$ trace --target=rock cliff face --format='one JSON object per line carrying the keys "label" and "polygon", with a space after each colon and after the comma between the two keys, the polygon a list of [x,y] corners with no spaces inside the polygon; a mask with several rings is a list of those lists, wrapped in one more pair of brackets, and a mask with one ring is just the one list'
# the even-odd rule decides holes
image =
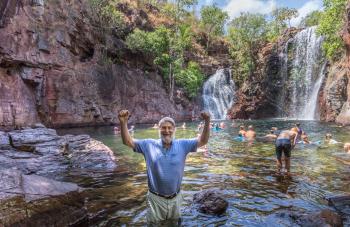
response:
{"label": "rock cliff face", "polygon": [[327,80],[325,82],[323,90],[320,93],[320,114],[321,120],[326,121],[334,121],[341,124],[346,125],[350,125],[350,60],[350,4],[349,2],[346,12],[346,22],[344,28],[342,32],[342,38],[344,41],[346,49],[346,52],[342,58],[337,62],[333,64],[329,67]]}
{"label": "rock cliff face", "polygon": [[283,63],[279,55],[283,50],[285,43],[296,34],[300,30],[294,29],[290,29],[285,32],[276,43],[267,45],[259,51],[258,56],[257,68],[253,76],[248,81],[243,84],[236,94],[237,99],[234,105],[229,111],[229,115],[233,118],[246,119],[251,118],[255,119],[260,118],[277,117],[280,111],[279,101],[278,98],[285,87],[280,74],[281,67]]}
{"label": "rock cliff face", "polygon": [[127,25],[119,35],[106,35],[89,20],[89,12],[87,8],[87,1],[74,0],[70,1],[59,1],[49,0],[41,1],[19,0],[3,0],[0,5],[0,128],[11,128],[29,125],[39,122],[51,127],[89,125],[99,125],[112,124],[117,122],[116,112],[122,108],[128,108],[132,114],[131,121],[139,123],[154,122],[163,116],[171,116],[179,120],[190,119],[192,114],[198,110],[198,106],[183,97],[178,97],[174,102],[170,102],[162,77],[158,74],[149,57],[139,53],[135,54],[129,51],[123,41],[123,37],[135,27],[141,27],[147,30],[154,26],[151,13],[157,13],[156,8],[148,7],[150,12],[145,12],[141,10],[129,10],[126,4],[117,6],[124,13]]}

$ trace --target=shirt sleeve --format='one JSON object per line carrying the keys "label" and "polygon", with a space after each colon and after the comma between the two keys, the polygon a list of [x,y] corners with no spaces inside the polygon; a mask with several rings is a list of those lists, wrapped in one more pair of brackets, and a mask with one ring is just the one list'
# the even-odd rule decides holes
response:
{"label": "shirt sleeve", "polygon": [[135,146],[133,150],[134,150],[134,152],[140,153],[144,154],[146,152],[148,140],[146,139],[141,140],[137,139],[134,139],[134,144]]}
{"label": "shirt sleeve", "polygon": [[183,146],[186,153],[192,152],[196,152],[197,151],[198,143],[198,139],[196,138],[192,139],[188,139],[184,140],[181,141],[182,144],[181,145]]}

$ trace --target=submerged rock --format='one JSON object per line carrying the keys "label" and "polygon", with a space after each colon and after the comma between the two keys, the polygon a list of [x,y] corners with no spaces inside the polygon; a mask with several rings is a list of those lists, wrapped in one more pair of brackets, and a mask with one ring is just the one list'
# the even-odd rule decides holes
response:
{"label": "submerged rock", "polygon": [[285,211],[270,215],[270,216],[266,219],[276,223],[277,221],[276,218],[281,220],[277,222],[288,226],[316,227],[314,226],[321,227],[343,227],[343,222],[341,216],[334,211],[328,209],[324,209],[317,212],[310,213],[306,212],[290,211]]}
{"label": "submerged rock", "polygon": [[226,210],[228,206],[228,202],[224,199],[220,192],[216,190],[204,190],[194,195],[193,200],[198,206],[198,210],[203,213],[208,214],[218,215],[223,214]]}
{"label": "submerged rock", "polygon": [[73,183],[61,182],[35,175],[23,175],[20,171],[8,170],[0,170],[0,226],[52,226],[53,222],[57,226],[66,226],[73,225],[87,219],[87,212],[84,206],[84,199],[80,193],[82,189]]}

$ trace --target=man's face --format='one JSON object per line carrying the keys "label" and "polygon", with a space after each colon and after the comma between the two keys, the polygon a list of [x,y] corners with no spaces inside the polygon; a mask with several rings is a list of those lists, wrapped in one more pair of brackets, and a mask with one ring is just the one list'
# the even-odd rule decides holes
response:
{"label": "man's face", "polygon": [[165,122],[160,125],[159,133],[160,131],[160,137],[164,144],[170,144],[173,138],[174,138],[174,134],[175,128],[170,122]]}

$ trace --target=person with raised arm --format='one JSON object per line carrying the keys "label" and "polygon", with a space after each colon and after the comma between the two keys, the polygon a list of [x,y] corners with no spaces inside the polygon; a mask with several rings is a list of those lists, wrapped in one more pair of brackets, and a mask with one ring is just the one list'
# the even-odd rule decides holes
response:
{"label": "person with raised arm", "polygon": [[184,172],[185,163],[186,157],[189,152],[195,152],[200,147],[206,145],[209,139],[210,132],[209,128],[210,120],[210,114],[202,111],[201,116],[204,121],[204,125],[202,133],[198,138],[186,139],[175,139],[175,133],[176,129],[175,122],[171,117],[163,117],[159,122],[159,139],[133,139],[130,135],[127,126],[128,119],[130,115],[129,110],[121,110],[118,115],[121,128],[121,135],[123,143],[133,149],[135,152],[143,154],[146,164],[148,182],[147,205],[147,223],[152,224],[156,224],[166,220],[173,221],[170,223],[179,223],[181,218],[180,209],[182,201],[181,188],[181,184]]}

